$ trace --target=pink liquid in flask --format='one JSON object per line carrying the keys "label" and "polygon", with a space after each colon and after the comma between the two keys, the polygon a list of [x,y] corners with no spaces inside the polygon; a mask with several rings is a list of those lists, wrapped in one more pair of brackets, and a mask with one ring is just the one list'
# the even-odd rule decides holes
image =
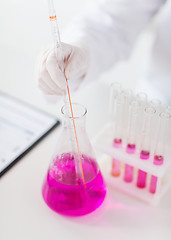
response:
{"label": "pink liquid in flask", "polygon": [[82,154],[82,166],[84,174],[85,186],[80,176],[80,179],[76,172],[74,156],[68,153],[64,154],[62,158],[56,157],[56,160],[53,161],[53,167],[50,168],[45,179],[42,191],[43,197],[48,206],[55,211],[61,214],[73,216],[77,216],[84,215],[90,213],[99,207],[102,203],[105,197],[107,189],[100,171],[97,166],[96,162],[92,159]]}

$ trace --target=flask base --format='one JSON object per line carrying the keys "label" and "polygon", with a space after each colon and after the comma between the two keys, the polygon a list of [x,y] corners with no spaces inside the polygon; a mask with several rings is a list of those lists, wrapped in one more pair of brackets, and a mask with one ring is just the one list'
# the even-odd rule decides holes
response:
{"label": "flask base", "polygon": [[[67,161],[67,166],[62,169],[65,170],[62,177],[67,181],[60,182],[58,178],[58,172],[54,170],[52,173],[49,169],[43,187],[42,192],[44,200],[49,207],[56,212],[62,214],[70,216],[79,216],[87,214],[92,212],[100,206],[104,200],[106,193],[107,189],[105,184],[101,173],[99,170],[97,171],[96,165],[92,159],[86,157],[86,161],[83,161],[82,163],[85,175],[85,184],[83,184],[82,180],[78,178],[75,173],[75,167],[73,169],[74,159]],[[70,185],[68,179],[72,179],[72,180]]]}

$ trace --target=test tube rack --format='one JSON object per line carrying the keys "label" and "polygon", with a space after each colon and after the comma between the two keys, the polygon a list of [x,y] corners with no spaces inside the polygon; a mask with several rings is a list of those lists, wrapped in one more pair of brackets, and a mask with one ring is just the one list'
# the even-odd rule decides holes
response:
{"label": "test tube rack", "polygon": [[[146,151],[148,154],[148,158],[142,158],[142,134],[144,134],[142,124],[140,124],[136,139],[136,147],[134,152],[128,152],[128,126],[119,124],[117,120],[123,122],[127,121],[128,115],[124,115],[120,118],[113,119],[109,119],[109,121],[94,139],[93,142],[95,149],[99,152],[103,154],[99,162],[100,168],[107,183],[117,189],[127,194],[144,201],[154,206],[158,204],[163,196],[171,186],[171,162],[169,158],[171,155],[171,137],[168,133],[170,129],[167,129],[165,123],[164,125],[167,132],[167,140],[165,146],[165,151],[164,155],[159,151],[159,155],[156,155],[156,150],[155,148],[157,140],[157,130],[160,125],[156,124],[160,122],[158,117],[164,112],[169,114],[169,125],[171,120],[171,114],[170,107],[163,106],[159,100],[154,99],[153,103],[157,106],[151,108],[156,109],[154,117],[155,123],[153,120],[151,127],[153,134],[150,141],[151,143],[150,152]],[[131,180],[125,178],[127,169],[131,169]],[[141,186],[141,174],[145,174],[145,184]],[[143,106],[144,112],[152,101],[147,101]],[[115,171],[119,167],[119,173],[114,174],[113,169],[115,163]],[[137,95],[132,94],[131,101],[135,101]],[[156,156],[162,158],[162,165],[158,158],[156,164],[155,159]],[[117,128],[120,128],[119,136],[123,137],[117,139],[115,134],[119,134]],[[117,92],[110,96],[114,97],[116,103]],[[112,110],[115,105],[115,111],[117,106],[112,103]],[[143,122],[144,124],[144,116],[142,115]],[[114,140],[121,141],[121,144]],[[116,131],[113,131],[114,127]],[[115,145],[119,143],[121,145]],[[142,104],[141,109],[142,111]]]}
{"label": "test tube rack", "polygon": [[[153,155],[146,161],[142,161],[139,157],[139,153],[138,149],[134,154],[127,154],[125,148],[126,150],[126,146],[124,143],[122,148],[114,148],[112,144],[113,137],[111,133],[111,124],[107,124],[98,135],[94,138],[93,144],[96,150],[104,154],[101,158],[99,162],[100,168],[105,179],[108,184],[113,187],[129,195],[142,200],[152,205],[157,205],[160,201],[162,197],[167,191],[171,185],[171,162],[167,161],[168,157],[171,153],[169,148],[167,148],[167,155],[165,163],[161,166],[157,166],[153,164]],[[137,170],[140,169],[148,173],[147,186],[143,189],[136,187]],[[128,183],[123,180],[124,164],[128,164],[134,167],[134,172],[133,181]],[[121,163],[121,173],[119,177],[115,177],[111,175],[112,158],[118,159]],[[149,179],[151,175],[157,176],[158,180],[157,189],[155,195],[149,192]]]}

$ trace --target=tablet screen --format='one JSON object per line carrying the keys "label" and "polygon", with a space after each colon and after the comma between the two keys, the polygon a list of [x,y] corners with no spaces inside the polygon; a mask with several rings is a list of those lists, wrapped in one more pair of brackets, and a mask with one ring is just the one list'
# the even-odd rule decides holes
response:
{"label": "tablet screen", "polygon": [[17,161],[41,139],[51,130],[59,124],[59,121],[54,117],[13,98],[5,94],[0,93],[0,176],[10,167]]}

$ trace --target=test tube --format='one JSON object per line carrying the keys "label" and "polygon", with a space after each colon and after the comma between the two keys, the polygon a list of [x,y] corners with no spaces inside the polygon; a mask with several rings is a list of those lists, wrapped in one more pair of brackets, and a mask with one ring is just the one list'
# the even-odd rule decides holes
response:
{"label": "test tube", "polygon": [[[134,154],[136,150],[136,145],[137,133],[138,119],[138,115],[140,108],[140,103],[139,105],[138,101],[135,100],[130,103],[129,111],[128,124],[128,128],[127,145],[126,152],[129,154]],[[125,182],[132,182],[133,180],[133,166],[129,165],[130,164],[125,164],[124,179]]]}
{"label": "test tube", "polygon": [[112,122],[115,122],[115,115],[116,101],[120,94],[121,90],[121,84],[117,82],[115,82],[111,84],[110,99],[109,108],[109,112],[111,119]]}
{"label": "test tube", "polygon": [[[153,120],[152,122],[155,112],[156,112],[154,108],[152,107],[146,107],[144,113],[144,122],[142,136],[141,148],[140,155],[140,159],[144,160],[148,160],[150,158],[151,140],[152,126]],[[138,170],[137,183],[137,187],[142,188],[144,188],[146,185],[146,181],[147,173],[144,171],[140,169]]]}
{"label": "test tube", "polygon": [[155,120],[154,123],[155,126],[153,128],[153,137],[155,140],[154,140],[152,145],[151,148],[151,152],[152,154],[154,153],[155,143],[156,138],[157,140],[157,133],[156,129],[159,123],[159,117],[158,117],[161,112],[163,111],[162,106],[162,102],[158,99],[153,99],[149,102],[149,106],[153,107],[156,111],[156,113],[154,119]]}
{"label": "test tube", "polygon": [[[110,114],[113,125],[113,129],[112,130],[114,136],[116,131],[117,131],[116,128],[118,125],[118,121],[119,101],[117,104],[117,101],[120,95],[121,89],[121,84],[116,82],[115,82],[111,84],[110,105]],[[114,158],[112,160],[112,170],[111,172],[112,176],[119,176],[120,174],[120,161]],[[113,141],[113,146],[115,147],[119,147],[119,137],[118,140],[116,135]]]}
{"label": "test tube", "polygon": [[[165,110],[165,111],[170,113],[171,115],[171,105],[169,106],[167,106]],[[171,142],[171,130],[168,135],[167,140],[169,142]]]}
{"label": "test tube", "polygon": [[166,111],[169,111],[167,112],[171,113],[171,106],[167,106]]}
{"label": "test tube", "polygon": [[137,149],[140,148],[140,143],[142,130],[143,122],[144,115],[144,111],[147,106],[147,94],[143,92],[141,92],[137,94],[135,99],[139,102],[140,106],[138,118],[139,129],[138,127],[137,132]]}
{"label": "test tube", "polygon": [[[162,112],[159,116],[159,124],[157,137],[157,141],[154,153],[154,157],[153,164],[158,166],[162,165],[165,157],[165,151],[166,143],[168,132],[169,122],[171,118],[171,114],[168,112]],[[151,177],[149,191],[154,194],[156,191],[157,187],[157,183],[158,179],[156,176],[152,175]]]}
{"label": "test tube", "polygon": [[[122,145],[122,124],[123,106],[123,102],[119,97],[116,101],[115,110],[115,125],[114,134],[113,147],[118,148],[120,148]],[[112,168],[111,175],[115,177],[121,176],[119,175],[121,174],[120,167],[120,161],[118,159],[114,158],[112,160]]]}
{"label": "test tube", "polygon": [[158,99],[153,99],[149,102],[149,106],[153,107],[156,111],[156,113],[160,113],[162,108],[162,104],[160,100]]}
{"label": "test tube", "polygon": [[122,126],[123,132],[124,130],[123,138],[126,138],[127,134],[128,126],[128,122],[129,108],[130,102],[131,102],[133,98],[133,94],[132,90],[128,89],[124,89],[121,93],[121,100],[123,101],[123,105]]}
{"label": "test tube", "polygon": [[140,92],[140,93],[136,95],[136,99],[139,103],[141,106],[145,106],[147,103],[147,94],[143,92]]}

